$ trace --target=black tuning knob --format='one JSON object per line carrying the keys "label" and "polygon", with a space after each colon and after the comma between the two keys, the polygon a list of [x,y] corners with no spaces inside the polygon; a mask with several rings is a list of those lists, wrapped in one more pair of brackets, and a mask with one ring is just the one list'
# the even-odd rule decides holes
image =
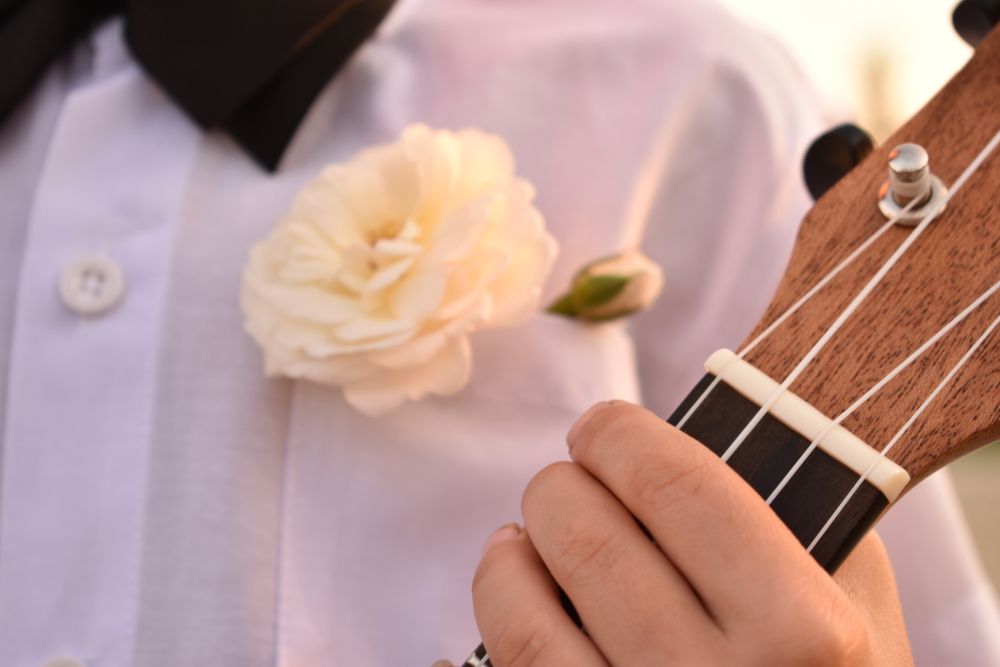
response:
{"label": "black tuning knob", "polygon": [[828,131],[813,141],[806,153],[803,164],[804,181],[813,199],[817,200],[851,170],[867,157],[875,148],[875,141],[866,131],[853,124],[843,124]]}
{"label": "black tuning knob", "polygon": [[1000,0],[963,0],[956,7],[952,15],[952,22],[956,31],[963,40],[973,47],[977,46],[1000,20]]}

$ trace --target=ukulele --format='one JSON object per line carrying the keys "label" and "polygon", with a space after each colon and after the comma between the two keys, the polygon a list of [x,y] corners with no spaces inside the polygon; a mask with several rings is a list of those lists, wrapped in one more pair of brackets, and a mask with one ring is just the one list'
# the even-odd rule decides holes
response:
{"label": "ukulele", "polygon": [[[912,119],[820,197],[802,223],[786,273],[762,320],[737,351],[720,350],[706,361],[707,374],[667,420],[717,453],[763,497],[826,571],[833,573],[877,520],[915,484],[956,459],[1000,438],[1000,206],[992,200],[1000,190],[1000,33],[994,30],[979,44],[970,62]],[[924,148],[932,176],[939,180],[930,191],[909,198],[922,174],[909,168]],[[490,665],[482,644],[464,664],[471,667]],[[887,182],[890,163],[911,162]],[[568,600],[563,605],[577,619]]]}

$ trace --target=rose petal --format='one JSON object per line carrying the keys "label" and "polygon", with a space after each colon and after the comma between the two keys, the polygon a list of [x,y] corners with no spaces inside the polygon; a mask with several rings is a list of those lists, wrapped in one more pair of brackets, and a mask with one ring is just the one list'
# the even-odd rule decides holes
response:
{"label": "rose petal", "polygon": [[317,179],[306,185],[296,198],[289,212],[285,215],[280,224],[285,225],[297,222],[316,227],[336,246],[343,248],[361,240],[359,229],[353,213],[340,197],[338,182],[341,166],[335,165],[324,170]]}
{"label": "rose petal", "polygon": [[345,287],[351,291],[357,293],[363,292],[368,282],[367,278],[351,272],[341,270],[337,276],[337,280]]}
{"label": "rose petal", "polygon": [[[352,169],[333,172],[331,183],[336,190],[336,196],[350,213],[355,225],[364,238],[368,232],[380,230],[391,217],[385,201],[386,195],[383,182],[377,164],[370,163],[377,158],[370,154],[367,160],[363,159],[351,165]],[[381,154],[386,151],[370,151]]]}
{"label": "rose petal", "polygon": [[404,221],[415,211],[421,188],[419,173],[413,162],[401,147],[394,147],[379,164],[384,192],[384,209],[389,219]]}
{"label": "rose petal", "polygon": [[477,201],[455,212],[437,231],[431,241],[430,248],[422,260],[422,265],[433,266],[456,262],[466,258],[476,247],[489,225],[488,212],[489,202]]}
{"label": "rose petal", "polygon": [[393,369],[405,368],[426,363],[433,357],[448,340],[446,336],[439,332],[428,334],[394,347],[369,353],[365,356],[373,363],[384,368]]}
{"label": "rose petal", "polygon": [[521,249],[515,256],[510,267],[494,280],[487,289],[493,295],[495,308],[491,326],[503,326],[515,324],[523,321],[537,308],[545,278],[550,271],[558,251],[558,247],[554,239],[546,234],[533,245]]}
{"label": "rose petal", "polygon": [[383,290],[378,292],[363,292],[360,296],[360,304],[365,314],[369,316],[373,316],[382,309],[386,301],[386,296]]}
{"label": "rose petal", "polygon": [[544,221],[538,211],[531,203],[533,192],[529,184],[523,181],[516,181],[507,188],[506,196],[501,199],[502,206],[495,207],[496,220],[484,238],[484,243],[500,247],[519,247],[533,242],[537,237],[545,232]]}
{"label": "rose petal", "polygon": [[391,239],[381,239],[375,243],[374,248],[376,255],[388,257],[406,257],[416,255],[423,251],[423,246],[417,243],[410,241]]}
{"label": "rose petal", "polygon": [[318,324],[339,324],[360,316],[363,312],[359,301],[355,298],[345,297],[320,288],[308,286],[294,286],[272,285],[267,289],[266,297],[278,309],[291,317]]}
{"label": "rose petal", "polygon": [[505,142],[497,136],[489,135],[473,128],[458,133],[463,159],[459,180],[454,186],[455,196],[459,201],[466,201],[471,197],[486,191],[505,190],[514,176],[514,159]]}
{"label": "rose petal", "polygon": [[270,339],[272,344],[288,350],[307,351],[310,346],[323,343],[330,338],[329,328],[316,326],[301,321],[285,319],[280,326],[274,329]]}
{"label": "rose petal", "polygon": [[518,250],[514,248],[494,248],[481,246],[474,249],[463,263],[475,288],[480,288],[490,284],[500,275],[510,267],[513,254]]}
{"label": "rose petal", "polygon": [[[397,240],[402,241],[418,241],[422,235],[422,231],[420,227],[413,218],[408,218],[405,222],[403,227],[397,237]],[[420,246],[422,251],[424,246]]]}
{"label": "rose petal", "polygon": [[363,292],[372,292],[382,290],[397,282],[402,275],[413,265],[415,258],[411,257],[406,257],[381,268],[375,272],[363,288]]}
{"label": "rose petal", "polygon": [[244,328],[266,350],[272,348],[279,348],[289,351],[298,351],[307,349],[311,345],[321,343],[330,340],[330,333],[327,328],[290,318],[257,292],[249,282],[245,281],[241,293],[241,306],[245,314]]}
{"label": "rose petal", "polygon": [[303,352],[313,358],[321,359],[337,355],[361,353],[390,348],[402,344],[411,339],[417,331],[416,327],[395,335],[378,338],[356,343],[349,343],[339,342],[329,338],[312,342],[302,348]]}
{"label": "rose petal", "polygon": [[458,392],[468,383],[472,368],[471,347],[467,336],[461,336],[450,340],[432,360],[419,368],[420,382],[416,382],[407,389],[411,400],[418,400],[427,392],[442,396],[447,396]]}
{"label": "rose petal", "polygon": [[371,276],[374,259],[371,249],[363,245],[354,245],[344,250],[340,270],[337,275],[337,280],[350,290],[356,293],[362,292]]}
{"label": "rose petal", "polygon": [[445,294],[446,278],[447,273],[444,269],[435,272],[415,274],[407,277],[392,289],[389,299],[389,307],[394,315],[401,319],[415,322],[422,321],[430,316],[438,309]]}
{"label": "rose petal", "polygon": [[[328,357],[323,359],[307,358],[300,358],[285,360],[275,364],[273,368],[278,369],[281,374],[289,377],[307,379],[324,384],[339,386],[369,377],[378,371],[377,367],[373,364],[362,354],[351,354]],[[269,373],[273,375],[278,373]]]}
{"label": "rose petal", "polygon": [[420,200],[413,215],[413,219],[424,233],[433,231],[439,223],[447,204],[452,185],[454,167],[457,163],[457,158],[449,154],[448,146],[442,146],[438,140],[438,133],[433,133],[424,126],[412,126],[404,131],[401,141],[406,152],[417,165],[420,176],[421,192]]}
{"label": "rose petal", "polygon": [[334,330],[335,335],[343,341],[352,342],[381,337],[404,332],[414,328],[414,323],[406,320],[360,317],[339,327]]}
{"label": "rose petal", "polygon": [[[463,265],[459,273],[458,267],[453,267],[454,279],[450,280],[447,292],[449,296],[457,293],[461,294],[458,298],[453,298],[441,307],[436,315],[436,319],[445,320],[455,317],[457,313],[467,308],[471,302],[479,298],[483,291],[508,265],[507,253],[493,249],[483,248],[477,248]],[[461,281],[466,281],[466,292],[462,294],[458,291]]]}
{"label": "rose petal", "polygon": [[400,371],[382,371],[360,381],[348,384],[344,387],[344,395],[349,404],[370,417],[387,413],[402,404],[406,399],[417,400],[430,393],[444,396],[454,394],[465,386],[471,373],[471,352],[467,336],[449,340],[429,362],[420,366]]}
{"label": "rose petal", "polygon": [[491,295],[486,292],[481,292],[469,305],[466,309],[444,324],[441,329],[444,334],[451,336],[458,336],[477,328],[481,325],[490,321],[493,302]]}
{"label": "rose petal", "polygon": [[275,329],[280,326],[284,319],[279,312],[253,289],[249,286],[245,280],[241,288],[240,299],[240,306],[245,315],[244,322],[244,329],[260,344],[266,349]]}

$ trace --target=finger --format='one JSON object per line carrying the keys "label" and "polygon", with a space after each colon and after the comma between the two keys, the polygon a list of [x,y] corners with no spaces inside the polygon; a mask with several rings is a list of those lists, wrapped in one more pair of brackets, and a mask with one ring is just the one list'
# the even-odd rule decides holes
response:
{"label": "finger", "polygon": [[[590,415],[571,441],[571,456],[606,486],[647,527],[659,547],[686,578],[718,621],[760,620],[762,608],[795,615],[799,588],[807,581],[836,595],[826,575],[756,492],[710,450],[642,408],[618,400]],[[823,623],[825,619],[789,618],[785,620],[798,626],[805,622]],[[782,619],[770,615],[769,627],[780,628]]]}
{"label": "finger", "polygon": [[481,560],[473,581],[473,598],[475,615],[483,641],[494,667],[608,667],[595,646],[571,620],[562,607],[556,585],[534,548],[526,530],[521,530],[517,537],[492,544]]}
{"label": "finger", "polygon": [[559,463],[549,466],[533,478],[524,495],[522,508],[525,524],[545,565],[572,601],[591,639],[609,662],[616,665],[647,664],[715,664],[721,634],[686,581],[642,531],[628,510],[581,466],[571,463]]}
{"label": "finger", "polygon": [[860,613],[867,629],[875,659],[874,664],[892,667],[912,664],[912,658],[905,628],[904,620],[892,569],[887,553],[878,535],[873,530],[862,540],[834,575],[834,579]]}

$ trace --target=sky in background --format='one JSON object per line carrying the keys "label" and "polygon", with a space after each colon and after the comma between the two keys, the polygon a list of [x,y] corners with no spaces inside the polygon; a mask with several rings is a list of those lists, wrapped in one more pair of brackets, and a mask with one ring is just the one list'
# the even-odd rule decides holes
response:
{"label": "sky in background", "polygon": [[972,51],[951,28],[950,14],[958,0],[840,0],[828,3],[811,0],[719,0],[723,5],[745,20],[770,33],[786,46],[814,82],[823,90],[847,102],[857,115],[860,123],[880,140],[917,111],[967,61]]}

